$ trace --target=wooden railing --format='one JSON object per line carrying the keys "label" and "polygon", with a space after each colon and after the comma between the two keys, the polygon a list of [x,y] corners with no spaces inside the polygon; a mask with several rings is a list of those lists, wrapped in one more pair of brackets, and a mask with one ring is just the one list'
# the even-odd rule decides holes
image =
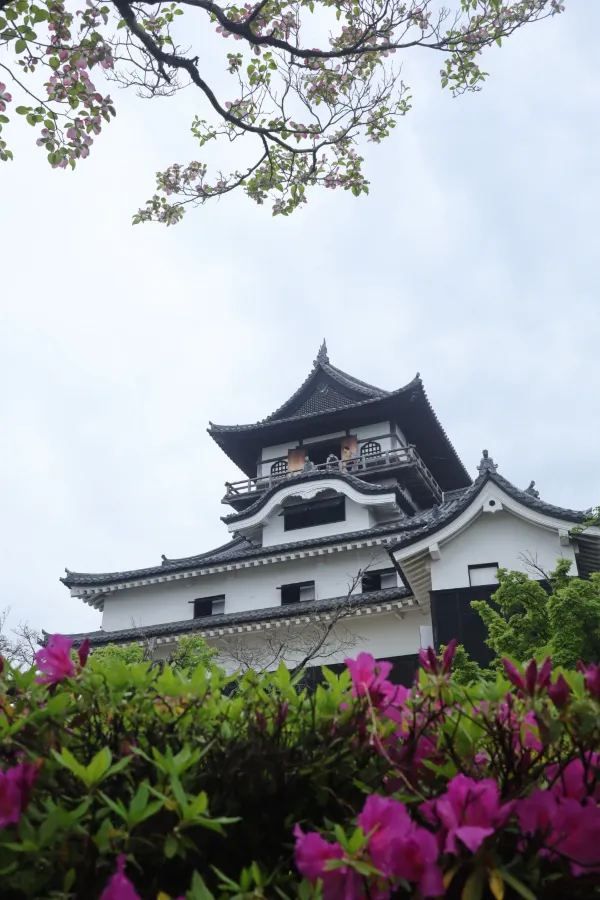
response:
{"label": "wooden railing", "polygon": [[248,497],[249,494],[261,493],[276,485],[290,481],[299,476],[317,472],[328,473],[341,472],[360,476],[364,473],[371,473],[397,467],[413,466],[417,469],[437,500],[442,500],[442,490],[434,477],[419,455],[414,446],[408,446],[371,455],[356,456],[345,460],[334,460],[320,464],[308,463],[300,470],[273,475],[272,474],[225,483],[226,490],[225,501]]}

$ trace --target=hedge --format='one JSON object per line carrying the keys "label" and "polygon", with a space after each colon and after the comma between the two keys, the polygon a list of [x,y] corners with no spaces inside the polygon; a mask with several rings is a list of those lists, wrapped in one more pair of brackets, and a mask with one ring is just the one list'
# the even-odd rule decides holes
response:
{"label": "hedge", "polygon": [[190,669],[89,657],[85,645],[75,655],[70,640],[55,634],[37,655],[37,668],[22,672],[0,661],[0,897],[4,900],[42,898],[119,900],[184,898],[290,898],[334,900],[447,897],[468,900],[526,898],[587,900],[600,895],[600,669],[595,664],[574,672],[553,672],[550,660],[521,669],[506,659],[504,674],[492,682],[463,687],[452,678],[453,645],[440,658],[431,650],[421,652],[421,670],[412,690],[389,682],[390,665],[361,653],[339,677],[325,669],[323,683],[310,692],[282,666],[274,673],[231,678],[208,660]]}

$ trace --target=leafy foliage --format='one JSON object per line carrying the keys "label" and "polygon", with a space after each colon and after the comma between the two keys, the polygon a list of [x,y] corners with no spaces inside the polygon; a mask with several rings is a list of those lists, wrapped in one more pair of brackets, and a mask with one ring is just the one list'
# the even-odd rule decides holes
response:
{"label": "leafy foliage", "polygon": [[559,560],[556,570],[549,575],[548,590],[538,581],[531,579],[524,573],[499,569],[499,587],[492,597],[492,604],[482,601],[473,601],[471,605],[479,613],[488,631],[487,643],[496,655],[495,665],[500,665],[501,657],[508,656],[523,661],[533,657],[539,658],[549,653],[558,665],[574,668],[578,661],[593,662],[600,660],[600,573],[593,573],[589,579],[568,578],[570,564],[568,560]]}
{"label": "leafy foliage", "polygon": [[[404,57],[419,47],[442,55],[440,82],[455,94],[479,90],[487,74],[480,67],[480,54],[523,26],[560,13],[564,8],[560,0],[454,0],[446,6],[433,0],[267,0],[243,4],[197,0],[162,2],[155,0],[0,0],[0,66],[11,84],[0,83],[0,160],[10,160],[13,154],[3,135],[14,100],[20,98],[13,112],[33,128],[52,168],[72,167],[87,156],[100,130],[115,117],[115,105],[102,84],[107,81],[134,88],[145,97],[168,96],[185,87],[197,90],[203,113],[194,117],[190,131],[200,151],[214,141],[244,143],[238,169],[210,173],[205,158],[174,164],[158,174],[156,193],[134,217],[135,222],[153,220],[171,224],[180,220],[186,208],[240,188],[259,205],[270,199],[274,214],[287,215],[306,201],[310,187],[340,188],[357,196],[369,191],[358,146],[363,140],[378,143],[387,138],[412,105],[409,87],[399,76]],[[224,38],[228,43],[217,68],[206,61],[218,56]],[[394,66],[395,54],[403,55]]]}
{"label": "leafy foliage", "polygon": [[4,666],[0,678],[0,868],[3,900],[39,898],[126,900],[183,897],[192,900],[221,898],[367,898],[447,896],[467,900],[504,897],[589,899],[598,895],[600,809],[600,668],[560,675],[553,683],[550,662],[521,671],[507,663],[507,676],[466,689],[454,683],[451,673],[453,645],[439,658],[431,651],[422,654],[422,671],[412,691],[388,682],[389,666],[361,653],[339,677],[324,669],[324,681],[313,693],[303,689],[284,667],[269,675],[245,674],[235,682],[206,661],[191,669],[126,662],[116,654],[88,659],[85,644],[72,657],[70,640],[55,635],[38,658],[40,674]]}

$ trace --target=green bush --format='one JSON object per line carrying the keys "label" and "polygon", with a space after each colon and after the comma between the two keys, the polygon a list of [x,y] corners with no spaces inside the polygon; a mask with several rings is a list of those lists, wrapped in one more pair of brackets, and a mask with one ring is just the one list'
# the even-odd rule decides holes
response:
{"label": "green bush", "polygon": [[235,680],[205,660],[192,669],[125,661],[115,654],[72,657],[70,641],[55,635],[38,657],[39,674],[5,667],[0,677],[0,897],[4,900],[96,900],[251,898],[347,900],[440,896],[470,900],[510,897],[586,900],[597,895],[600,863],[600,669],[566,673],[551,681],[549,664],[522,673],[507,663],[508,682],[502,677],[466,688],[454,683],[449,671],[454,648],[447,648],[442,659],[423,652],[421,675],[411,692],[388,682],[389,666],[361,653],[339,677],[325,670],[323,683],[310,693],[283,666],[271,675],[248,673]]}

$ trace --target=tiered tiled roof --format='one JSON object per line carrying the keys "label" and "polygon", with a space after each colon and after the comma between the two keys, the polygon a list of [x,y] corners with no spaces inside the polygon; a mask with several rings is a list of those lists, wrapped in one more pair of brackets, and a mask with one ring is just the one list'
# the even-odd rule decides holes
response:
{"label": "tiered tiled roof", "polygon": [[413,516],[400,514],[392,520],[368,529],[264,547],[243,537],[237,537],[225,544],[205,553],[177,559],[169,559],[163,556],[161,565],[142,569],[105,573],[83,573],[67,571],[67,575],[61,579],[67,587],[76,588],[116,585],[126,582],[142,582],[155,576],[206,568],[223,563],[229,563],[273,555],[288,551],[302,551],[310,548],[342,543],[349,543],[371,538],[390,537],[390,546],[395,547],[404,546],[425,536],[432,535],[466,509],[488,481],[492,481],[510,496],[524,506],[560,520],[579,524],[585,521],[590,512],[562,508],[544,501],[527,490],[519,489],[498,473],[492,461],[491,465],[481,463],[478,478],[469,486],[461,490],[455,490],[445,495],[443,502]]}
{"label": "tiered tiled roof", "polygon": [[468,485],[471,480],[431,406],[419,375],[398,390],[388,391],[366,383],[331,365],[324,342],[307,377],[296,391],[277,409],[263,420],[254,423],[234,425],[209,424],[208,432],[235,464],[250,477],[256,476],[256,461],[263,447],[287,441],[293,441],[384,420],[397,422],[409,442],[414,445],[444,491]]}

